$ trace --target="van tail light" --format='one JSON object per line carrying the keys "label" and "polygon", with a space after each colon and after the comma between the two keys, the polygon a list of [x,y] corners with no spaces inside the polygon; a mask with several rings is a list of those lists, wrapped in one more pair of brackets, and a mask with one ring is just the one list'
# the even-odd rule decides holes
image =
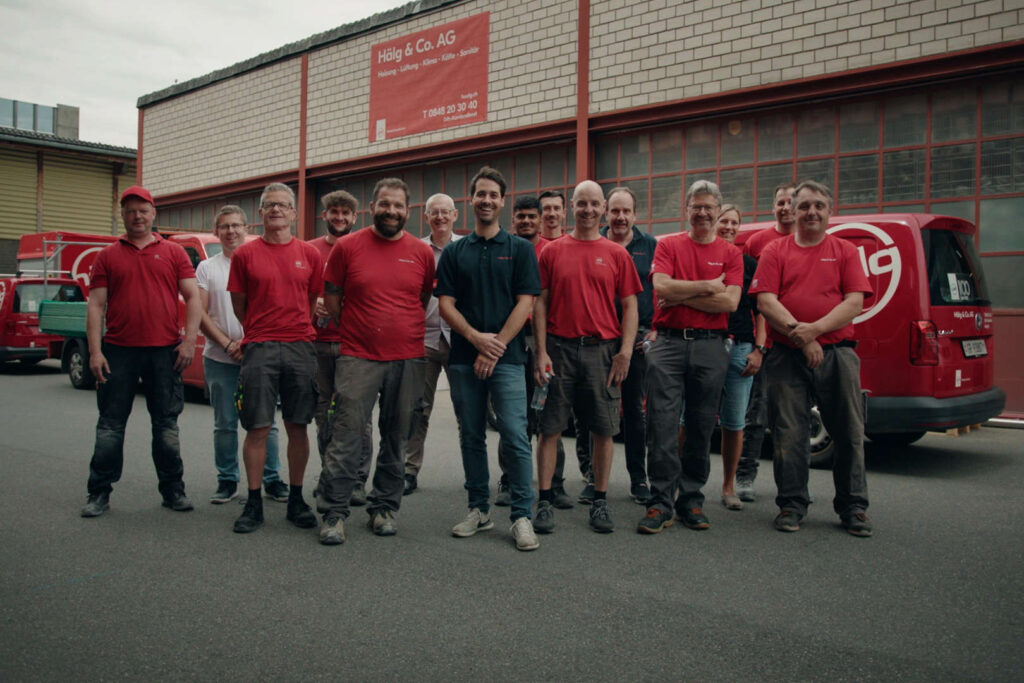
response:
{"label": "van tail light", "polygon": [[911,335],[910,358],[913,365],[937,365],[939,359],[937,330],[933,322],[928,320],[911,321]]}

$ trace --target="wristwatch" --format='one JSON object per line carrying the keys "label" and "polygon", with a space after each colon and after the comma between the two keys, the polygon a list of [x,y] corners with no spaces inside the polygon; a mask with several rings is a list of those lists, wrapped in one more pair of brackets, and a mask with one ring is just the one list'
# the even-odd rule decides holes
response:
{"label": "wristwatch", "polygon": [[763,354],[761,355],[766,355],[769,348],[763,345],[758,346],[753,347],[758,350]]}

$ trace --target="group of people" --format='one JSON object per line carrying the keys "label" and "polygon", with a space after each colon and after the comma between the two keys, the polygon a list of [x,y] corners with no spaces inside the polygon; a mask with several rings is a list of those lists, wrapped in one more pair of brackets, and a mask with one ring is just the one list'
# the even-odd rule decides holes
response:
{"label": "group of people", "polygon": [[[125,422],[140,375],[153,422],[153,453],[165,506],[181,511],[193,509],[184,492],[176,422],[182,399],[180,371],[190,363],[199,327],[207,337],[204,365],[214,411],[214,448],[219,482],[211,501],[220,504],[238,496],[237,422],[247,431],[242,449],[248,492],[235,532],[253,532],[263,524],[263,494],[287,504],[286,518],[300,528],[317,528],[323,545],[343,544],[351,507],[365,505],[373,534],[394,535],[402,498],[416,490],[438,377],[446,372],[459,431],[468,513],[450,532],[460,538],[493,528],[486,434],[489,405],[497,419],[500,477],[494,504],[510,506],[510,534],[518,550],[533,550],[555,527],[555,510],[573,506],[564,488],[563,429],[574,418],[590,528],[602,534],[615,530],[607,499],[614,437],[622,426],[631,499],[647,507],[636,531],[655,535],[678,520],[693,530],[710,528],[704,507],[712,430],[720,422],[724,473],[721,500],[726,509],[739,510],[750,500],[766,423],[772,427],[779,531],[797,531],[810,503],[808,488],[810,406],[815,402],[836,445],[834,508],[844,529],[857,536],[871,536],[863,458],[863,407],[852,323],[871,291],[854,246],[825,232],[833,203],[829,188],[813,181],[783,185],[775,190],[775,227],[755,234],[740,249],[733,245],[742,216],[711,181],[697,180],[684,195],[688,229],[658,241],[635,226],[637,198],[627,186],[607,191],[589,179],[575,186],[570,203],[575,230],[565,232],[566,198],[558,192],[516,197],[511,231],[499,225],[507,188],[501,172],[484,166],[469,183],[474,230],[461,238],[452,231],[458,215],[453,198],[437,193],[424,203],[431,234],[421,240],[404,230],[411,202],[406,184],[397,178],[382,178],[372,192],[372,227],[351,233],[359,207],[353,195],[337,190],[321,198],[328,234],[306,243],[292,236],[296,199],[288,186],[273,182],[259,198],[263,236],[245,242],[247,217],[238,206],[223,206],[213,226],[223,250],[192,271],[184,252],[151,232],[156,207],[145,188],[131,187],[121,197],[126,234],[96,258],[88,307],[90,366],[97,378],[100,416],[83,517],[98,516],[108,509],[111,486],[120,477]],[[307,426],[315,419],[321,466],[312,510],[302,488],[309,452]],[[288,487],[278,477],[275,413],[278,403],[287,436]],[[370,416],[377,405],[380,445],[367,493],[373,452]],[[188,309],[183,338],[175,325],[179,292]],[[535,504],[532,435],[537,435]]]}

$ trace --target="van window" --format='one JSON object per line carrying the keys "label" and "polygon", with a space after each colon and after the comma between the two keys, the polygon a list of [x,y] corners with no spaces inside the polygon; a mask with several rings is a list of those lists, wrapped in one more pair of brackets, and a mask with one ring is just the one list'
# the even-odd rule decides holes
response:
{"label": "van window", "polygon": [[202,259],[198,251],[195,247],[189,246],[183,246],[192,264],[195,269],[202,260]]}
{"label": "van window", "polygon": [[947,230],[934,229],[921,231],[923,245],[928,273],[931,304],[936,306],[945,305],[956,305],[989,306],[990,302],[979,259],[970,234]]}
{"label": "van window", "polygon": [[222,247],[220,243],[214,243],[210,242],[212,243],[207,243],[205,247],[207,255],[207,258],[211,258],[216,255],[222,252]]}
{"label": "van window", "polygon": [[46,285],[39,283],[37,284],[20,284],[16,287],[12,310],[16,313],[28,314],[38,312],[40,302],[44,300],[73,301],[85,301],[79,286],[68,284],[59,285],[55,284]]}

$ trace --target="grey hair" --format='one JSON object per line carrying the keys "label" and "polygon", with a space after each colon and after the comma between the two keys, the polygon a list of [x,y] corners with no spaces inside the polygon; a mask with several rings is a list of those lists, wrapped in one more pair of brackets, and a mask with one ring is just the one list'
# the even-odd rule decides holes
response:
{"label": "grey hair", "polygon": [[287,185],[283,183],[275,182],[266,186],[261,195],[260,200],[260,207],[262,208],[268,193],[277,191],[280,192],[287,192],[291,199],[292,208],[296,208],[296,199],[294,191]]}
{"label": "grey hair", "polygon": [[687,191],[685,197],[685,205],[689,205],[693,197],[697,195],[711,195],[715,197],[716,201],[720,206],[723,202],[723,196],[717,184],[707,180],[702,179],[694,182]]}
{"label": "grey hair", "polygon": [[801,190],[806,189],[825,195],[828,199],[830,209],[834,203],[833,197],[830,188],[826,185],[813,180],[803,180],[796,186],[793,193],[794,204],[795,206],[795,199]]}

